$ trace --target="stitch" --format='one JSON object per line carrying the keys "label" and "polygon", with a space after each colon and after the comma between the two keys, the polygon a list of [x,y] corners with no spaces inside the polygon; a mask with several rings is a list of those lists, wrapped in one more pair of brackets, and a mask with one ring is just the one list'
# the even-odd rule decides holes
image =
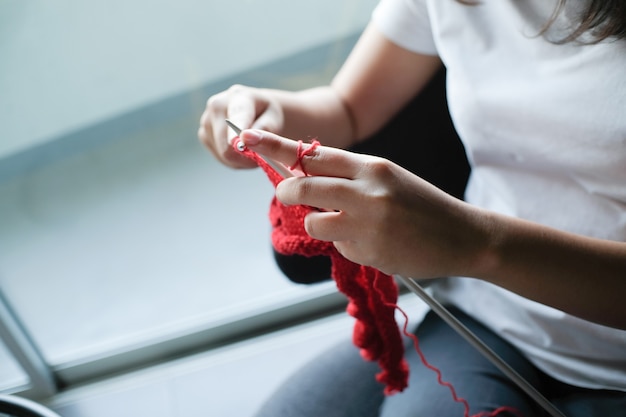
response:
{"label": "stitch", "polygon": [[[360,348],[361,355],[365,360],[378,362],[381,370],[376,376],[377,380],[385,385],[384,391],[385,395],[391,395],[403,391],[408,385],[409,368],[404,358],[404,347],[401,334],[411,339],[423,365],[435,373],[439,384],[446,387],[450,390],[453,400],[462,404],[464,408],[464,417],[469,417],[470,407],[466,400],[458,396],[452,384],[443,380],[442,372],[427,361],[419,346],[418,337],[407,331],[408,315],[397,305],[398,295],[398,288],[393,278],[377,269],[356,264],[343,257],[336,249],[332,243],[313,239],[305,232],[303,222],[305,215],[315,209],[301,205],[285,206],[273,197],[270,207],[269,216],[272,227],[272,244],[279,253],[287,255],[297,254],[307,256],[327,255],[331,258],[331,275],[340,291],[348,298],[347,313],[356,319],[353,331],[353,343]],[[240,147],[241,140],[237,137],[233,142],[233,147],[255,162],[261,167],[275,187],[283,178],[261,157],[246,147]],[[309,148],[303,149],[302,142],[298,142],[297,161],[290,169],[298,167],[307,175],[302,166],[302,158],[310,153],[320,144],[315,139]],[[470,417],[494,417],[503,412],[521,415],[516,409],[504,406],[490,412],[481,412]],[[401,333],[395,318],[396,309],[402,314],[405,320]]]}

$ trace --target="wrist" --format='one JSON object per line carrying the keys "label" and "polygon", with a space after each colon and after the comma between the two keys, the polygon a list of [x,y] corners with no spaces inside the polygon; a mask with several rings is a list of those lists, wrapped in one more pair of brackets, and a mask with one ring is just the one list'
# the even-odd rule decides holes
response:
{"label": "wrist", "polygon": [[492,282],[494,282],[502,265],[502,252],[508,227],[505,217],[493,212],[479,208],[473,207],[471,211],[472,221],[474,225],[474,243],[472,247],[472,252],[465,276],[481,279]]}

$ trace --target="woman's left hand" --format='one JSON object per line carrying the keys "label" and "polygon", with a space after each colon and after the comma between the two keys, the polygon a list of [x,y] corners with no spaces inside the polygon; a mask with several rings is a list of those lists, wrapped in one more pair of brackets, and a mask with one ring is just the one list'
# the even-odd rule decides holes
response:
{"label": "woman's left hand", "polygon": [[[307,215],[304,222],[305,231],[313,238],[332,242],[341,254],[355,263],[374,267],[388,274],[399,274],[416,278],[432,278],[453,275],[473,276],[474,269],[479,268],[482,250],[488,239],[481,211],[451,196],[399,166],[385,159],[323,146],[319,146],[302,158],[302,166],[309,176],[289,178],[281,182],[276,189],[277,199],[288,205],[301,204],[324,209]],[[264,131],[246,130],[240,135],[243,142],[255,152],[291,167],[297,160],[298,143]]]}

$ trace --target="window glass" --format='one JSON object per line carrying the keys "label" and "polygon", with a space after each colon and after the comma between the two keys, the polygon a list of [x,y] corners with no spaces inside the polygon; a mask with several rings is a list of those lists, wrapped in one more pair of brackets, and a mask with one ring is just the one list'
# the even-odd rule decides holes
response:
{"label": "window glass", "polygon": [[[198,121],[207,97],[235,82],[296,89],[326,82],[343,59],[354,37],[365,25],[376,1],[355,0],[304,2],[245,0],[224,2],[187,0],[176,2],[128,1],[92,2],[70,1],[56,2],[11,0],[0,3],[0,92],[0,126],[0,284],[47,360],[59,369],[238,320],[241,316],[295,302],[333,290],[332,284],[310,287],[293,284],[283,277],[272,259],[267,212],[273,189],[259,170],[233,171],[218,164],[196,140]],[[12,379],[2,365],[0,382]]]}

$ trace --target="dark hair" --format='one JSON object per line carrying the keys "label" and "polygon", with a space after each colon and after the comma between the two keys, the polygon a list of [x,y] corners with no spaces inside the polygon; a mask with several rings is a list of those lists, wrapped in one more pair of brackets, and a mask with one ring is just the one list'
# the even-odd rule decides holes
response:
{"label": "dark hair", "polygon": [[[591,43],[596,43],[609,38],[622,39],[626,38],[626,0],[590,0],[586,9],[582,11],[578,25],[572,31],[568,36],[556,42],[559,43],[565,43],[579,39],[581,35],[588,33],[592,35],[592,39]],[[558,0],[558,3],[550,20],[541,32],[545,32],[565,6],[566,0]]]}
{"label": "dark hair", "polygon": [[[622,39],[626,39],[626,0],[589,0],[588,5],[582,12],[579,17],[579,22],[577,26],[573,27],[569,35],[564,38],[554,41],[556,43],[565,43],[580,40],[581,36],[587,33],[591,35],[591,41],[585,41],[585,43],[597,43],[609,38]],[[539,34],[544,35],[557,18],[560,13],[564,10],[567,0],[559,0],[552,15]],[[461,3],[471,5],[475,5],[480,2],[476,0],[456,0]]]}

